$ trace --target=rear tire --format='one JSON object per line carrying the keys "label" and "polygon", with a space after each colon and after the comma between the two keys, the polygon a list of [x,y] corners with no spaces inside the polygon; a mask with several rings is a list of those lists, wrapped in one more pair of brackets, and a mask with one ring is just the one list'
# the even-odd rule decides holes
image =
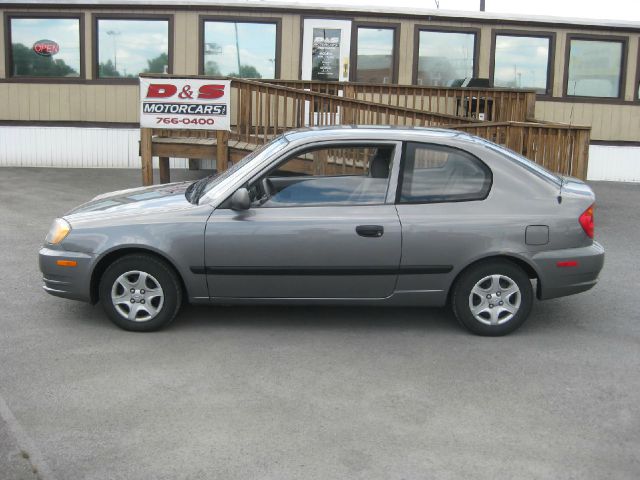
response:
{"label": "rear tire", "polygon": [[452,298],[452,306],[454,314],[459,322],[472,333],[483,336],[500,336],[505,335],[519,328],[526,320],[532,308],[533,292],[531,282],[528,276],[520,267],[506,260],[494,260],[479,263],[464,271],[454,286]]}
{"label": "rear tire", "polygon": [[182,302],[182,290],[179,278],[171,266],[154,256],[142,254],[132,254],[121,257],[110,265],[101,277],[99,287],[99,296],[101,304],[112,322],[121,328],[131,331],[154,331],[167,326],[176,317]]}

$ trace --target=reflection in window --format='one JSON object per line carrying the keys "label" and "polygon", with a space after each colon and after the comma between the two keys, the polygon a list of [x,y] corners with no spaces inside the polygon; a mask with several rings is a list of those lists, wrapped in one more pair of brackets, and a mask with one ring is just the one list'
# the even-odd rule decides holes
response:
{"label": "reflection in window", "polygon": [[250,186],[250,195],[255,206],[273,207],[323,205],[354,205],[381,204],[385,201],[394,149],[388,146],[370,147],[359,146],[331,147],[317,148],[298,154],[281,164],[264,178]]}
{"label": "reflection in window", "polygon": [[206,21],[204,25],[204,75],[220,75],[245,78],[264,78],[271,79],[275,78],[276,66],[276,23],[250,23],[240,22]]}
{"label": "reflection in window", "polygon": [[393,83],[394,49],[394,29],[388,28],[372,28],[360,27],[357,32],[357,45],[356,76],[355,80],[358,82],[377,83]]}
{"label": "reflection in window", "polygon": [[400,202],[405,203],[429,203],[478,200],[486,197],[491,186],[491,174],[488,168],[473,156],[460,150],[442,146],[409,143],[406,148],[404,172],[401,187]]}
{"label": "reflection in window", "polygon": [[98,55],[98,77],[103,78],[135,78],[141,73],[167,73],[169,62],[168,56],[169,36],[168,20],[141,20],[99,19],[97,24],[99,50]]}
{"label": "reflection in window", "polygon": [[531,37],[504,35],[497,35],[495,45],[494,87],[535,89],[540,93],[547,93],[547,77],[549,57],[549,47],[550,39],[542,37]]}
{"label": "reflection in window", "polygon": [[417,84],[421,85],[434,86],[451,86],[455,80],[473,76],[474,62],[475,35],[472,33],[419,31]]}
{"label": "reflection in window", "polygon": [[80,52],[80,32],[79,19],[51,18],[10,18],[11,56],[10,76],[48,77],[79,77],[81,69]]}
{"label": "reflection in window", "polygon": [[595,97],[605,97],[616,98],[620,96],[620,83],[623,46],[622,42],[591,40],[579,40],[571,39],[570,44],[570,53],[568,71],[567,95]]}

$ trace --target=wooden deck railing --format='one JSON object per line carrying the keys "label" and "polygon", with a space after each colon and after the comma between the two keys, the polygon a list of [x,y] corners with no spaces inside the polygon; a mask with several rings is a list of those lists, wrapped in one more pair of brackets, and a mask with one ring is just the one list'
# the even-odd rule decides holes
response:
{"label": "wooden deck railing", "polygon": [[236,113],[232,116],[232,138],[255,144],[265,143],[278,134],[291,129],[304,127],[357,124],[374,125],[425,126],[460,125],[472,122],[480,123],[480,120],[410,108],[390,105],[268,83],[241,79],[232,79],[231,109]]}
{"label": "wooden deck railing", "polygon": [[[411,103],[405,106],[377,102],[375,98],[361,99],[366,90],[363,86],[357,95],[338,96],[330,87],[336,86],[337,81],[324,86],[319,82],[311,82],[313,88],[307,89],[309,82],[282,81],[260,81],[241,79],[231,79],[231,132],[151,129],[141,129],[141,150],[143,165],[143,180],[145,184],[152,183],[151,158],[156,155],[161,158],[161,178],[168,178],[168,156],[186,156],[196,158],[216,158],[218,171],[225,169],[228,161],[233,161],[245,151],[251,150],[288,130],[307,126],[366,125],[384,125],[438,127],[461,130],[505,146],[556,172],[585,179],[587,170],[590,127],[575,126],[542,122],[502,121],[484,122],[473,118],[417,108],[424,105]],[[500,90],[506,99],[504,105],[511,104],[514,111],[528,104],[519,96],[524,93]],[[490,89],[472,90],[477,93],[477,98],[486,98]],[[462,91],[469,95],[468,89],[442,89],[457,94]],[[388,85],[390,89],[398,90],[409,87]],[[450,102],[452,93],[446,93],[444,99]],[[499,97],[493,97],[496,106],[500,103]],[[428,103],[433,106],[438,102],[422,99]],[[422,91],[430,87],[415,87]],[[351,85],[339,83],[346,89]]]}
{"label": "wooden deck railing", "polygon": [[520,154],[552,171],[565,175],[569,175],[582,179],[586,179],[588,163],[588,155],[590,139],[590,127],[574,126],[563,124],[524,122],[489,122],[491,123],[451,126],[450,128],[463,131],[486,139],[504,146]]}
{"label": "wooden deck railing", "polygon": [[518,90],[498,88],[464,88],[385,84],[372,84],[345,82],[331,82],[288,80],[264,80],[263,82],[321,93],[336,95],[392,106],[396,106],[487,121],[526,121],[534,119],[536,94],[535,90]]}

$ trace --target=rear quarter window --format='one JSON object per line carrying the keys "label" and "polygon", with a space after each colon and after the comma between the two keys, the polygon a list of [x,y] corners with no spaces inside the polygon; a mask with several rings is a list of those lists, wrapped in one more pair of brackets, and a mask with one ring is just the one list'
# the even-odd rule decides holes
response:
{"label": "rear quarter window", "polygon": [[450,147],[438,145],[417,143],[406,143],[398,203],[433,203],[481,200],[487,197],[492,184],[492,175],[490,169],[476,157],[465,151]]}
{"label": "rear quarter window", "polygon": [[541,165],[534,162],[514,151],[510,149],[483,139],[479,139],[481,144],[505,158],[518,165],[526,170],[547,181],[558,186],[562,185],[562,178]]}

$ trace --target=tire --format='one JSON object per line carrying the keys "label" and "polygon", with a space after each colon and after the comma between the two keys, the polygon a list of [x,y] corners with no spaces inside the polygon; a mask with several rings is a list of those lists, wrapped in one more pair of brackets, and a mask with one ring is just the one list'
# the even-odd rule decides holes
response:
{"label": "tire", "polygon": [[163,261],[151,255],[139,254],[132,254],[121,257],[110,265],[101,277],[99,287],[99,295],[100,301],[105,311],[113,323],[126,330],[147,332],[161,329],[171,323],[176,316],[182,303],[182,290],[180,281],[173,268]]}
{"label": "tire", "polygon": [[519,328],[526,320],[532,308],[533,294],[532,284],[527,274],[518,266],[506,260],[494,260],[476,264],[463,272],[454,286],[452,298],[452,307],[454,314],[461,325],[473,333],[482,336],[500,336],[505,335]]}

